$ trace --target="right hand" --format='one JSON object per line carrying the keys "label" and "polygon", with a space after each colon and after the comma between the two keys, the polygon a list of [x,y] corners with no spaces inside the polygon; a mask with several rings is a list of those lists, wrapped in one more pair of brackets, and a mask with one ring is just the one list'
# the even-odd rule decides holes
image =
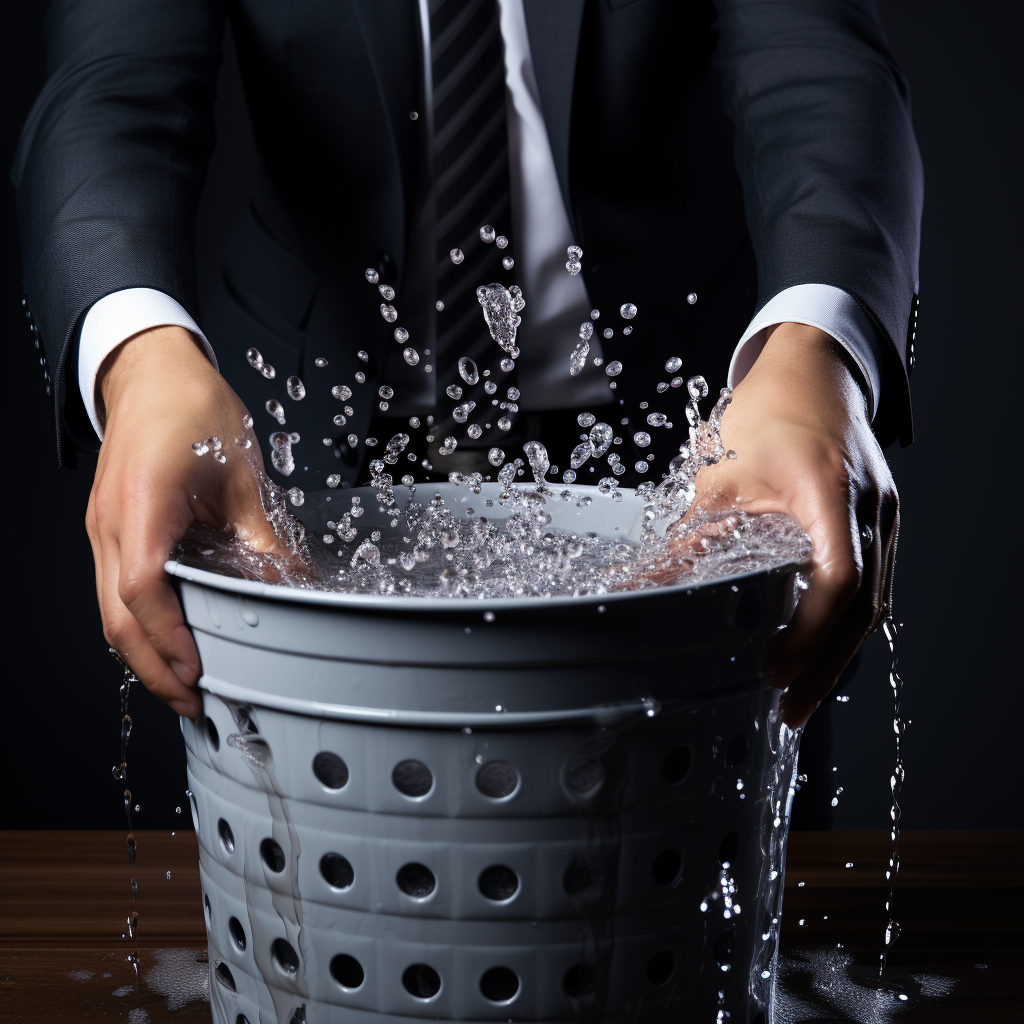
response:
{"label": "right hand", "polygon": [[[280,552],[282,548],[263,512],[258,480],[262,460],[254,433],[242,424],[247,411],[239,398],[211,364],[188,331],[178,327],[159,327],[137,334],[115,349],[102,365],[96,384],[106,426],[85,521],[95,561],[97,591],[105,638],[152,693],[166,701],[177,714],[195,719],[201,711],[201,699],[195,687],[200,671],[199,654],[163,565],[177,543],[196,519],[214,528],[232,528],[257,549]],[[199,458],[191,448],[194,440],[220,437],[227,462],[217,462],[212,451]],[[235,444],[235,437],[253,442],[247,451]]]}

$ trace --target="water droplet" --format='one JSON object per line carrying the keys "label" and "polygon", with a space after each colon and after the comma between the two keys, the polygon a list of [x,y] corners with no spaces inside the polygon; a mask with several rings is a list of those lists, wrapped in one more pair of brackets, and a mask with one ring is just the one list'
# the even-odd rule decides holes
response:
{"label": "water droplet", "polygon": [[637,308],[635,304],[627,302],[620,306],[620,315],[625,319],[632,319],[637,313]]}
{"label": "water droplet", "polygon": [[581,262],[570,260],[565,264],[567,270],[571,276],[577,276],[581,271],[582,267]]}
{"label": "water droplet", "polygon": [[498,235],[496,239],[496,244],[499,249],[503,249],[507,247],[509,243],[507,237],[503,235]]}
{"label": "water droplet", "polygon": [[514,260],[511,256],[507,256],[502,259],[502,265],[505,270],[511,270],[514,265]]}
{"label": "water droplet", "polygon": [[665,370],[670,373],[673,373],[679,370],[682,364],[681,358],[677,356],[673,356],[668,359],[665,364]]}
{"label": "water droplet", "polygon": [[453,416],[456,422],[465,424],[471,412],[476,408],[476,403],[471,400],[456,407],[453,411]]}
{"label": "water droplet", "polygon": [[276,375],[276,370],[270,363],[264,363],[260,370],[263,376],[267,379],[274,379]]}
{"label": "water droplet", "polygon": [[591,412],[581,412],[577,417],[577,421],[580,427],[587,428],[591,427],[596,421],[596,417]]}
{"label": "water droplet", "polygon": [[379,278],[378,272],[372,268],[367,268],[364,273],[367,281],[372,284],[376,284],[378,282]]}
{"label": "water droplet", "polygon": [[347,442],[350,447],[356,447],[358,443],[358,438],[356,434],[352,433],[347,436]]}
{"label": "water droplet", "polygon": [[435,309],[439,312],[443,311],[445,307],[443,300],[437,300],[435,303]]}
{"label": "water droplet", "polygon": [[492,381],[487,381],[484,385],[484,389],[487,394],[492,395],[497,391],[497,385]]}
{"label": "water droplet", "polygon": [[383,385],[377,390],[380,397],[386,400],[390,400],[394,394],[394,390],[389,386]]}
{"label": "water droplet", "polygon": [[453,383],[446,388],[446,393],[449,398],[457,401],[462,397],[463,391],[461,387]]}
{"label": "water droplet", "polygon": [[328,360],[323,357],[317,357],[314,361],[315,366],[318,368],[325,368],[328,364]]}
{"label": "water droplet", "polygon": [[397,343],[403,343],[409,339],[409,331],[402,327],[396,327],[394,331],[394,337]]}
{"label": "water droplet", "polygon": [[480,438],[483,432],[482,428],[477,424],[472,424],[467,428],[467,433],[470,438],[475,440]]}
{"label": "water droplet", "polygon": [[275,418],[280,425],[284,425],[286,421],[284,408],[278,400],[274,399],[269,399],[265,404],[266,411]]}
{"label": "water droplet", "polygon": [[410,474],[404,474],[401,479],[402,484],[407,487],[412,487],[414,484],[414,477]]}
{"label": "water droplet", "polygon": [[472,385],[477,384],[480,378],[477,365],[473,359],[463,356],[458,361],[458,371],[461,377],[467,384]]}
{"label": "water droplet", "polygon": [[495,467],[499,466],[504,462],[505,456],[504,451],[497,447],[493,447],[489,450],[487,458],[490,464]]}
{"label": "water droplet", "polygon": [[659,427],[664,426],[667,422],[667,418],[663,413],[653,412],[647,416],[647,423],[654,427]]}
{"label": "water droplet", "polygon": [[623,327],[622,331],[623,335],[627,336],[632,333],[632,326],[628,325]]}
{"label": "water droplet", "polygon": [[611,339],[614,334],[614,330],[610,327],[603,329],[602,335],[606,339]]}
{"label": "water droplet", "polygon": [[[591,455],[595,458],[601,457],[608,451],[614,436],[614,431],[610,425],[600,421],[592,427],[589,434],[589,443],[591,450]],[[572,468],[580,468],[574,464]]]}
{"label": "water droplet", "polygon": [[567,254],[569,261],[578,262],[582,260],[583,252],[582,248],[577,245],[570,245],[567,249]]}
{"label": "water droplet", "polygon": [[393,305],[382,303],[380,306],[380,311],[382,316],[387,322],[392,323],[397,319],[397,311]]}
{"label": "water droplet", "polygon": [[337,488],[341,482],[341,476],[338,474],[330,474],[326,479],[326,485],[330,488]]}
{"label": "water droplet", "polygon": [[345,401],[349,399],[352,395],[351,389],[346,386],[341,385],[337,385],[332,388],[332,394],[337,400]]}
{"label": "water droplet", "polygon": [[440,455],[449,455],[457,448],[457,440],[451,436],[447,436],[438,450]]}
{"label": "water droplet", "polygon": [[301,400],[305,397],[306,391],[305,387],[301,379],[295,375],[291,375],[286,382],[286,389],[289,396],[296,401]]}
{"label": "water droplet", "polygon": [[687,294],[686,299],[687,303],[691,305],[695,304],[697,300],[697,295],[694,291]]}
{"label": "water droplet", "polygon": [[205,455],[209,451],[209,447],[203,439],[199,441],[195,442],[191,445],[192,450],[199,456]]}
{"label": "water droplet", "polygon": [[354,375],[355,381],[360,384],[365,383],[366,379],[365,373],[361,371],[357,371]]}
{"label": "water droplet", "polygon": [[261,370],[264,364],[264,361],[262,356],[258,349],[254,348],[249,348],[246,352],[246,358],[250,365],[257,370]]}
{"label": "water droplet", "polygon": [[707,383],[703,377],[698,375],[687,380],[687,389],[690,396],[694,401],[700,400],[707,396],[709,391]]}
{"label": "water droplet", "polygon": [[457,265],[462,263],[464,259],[464,254],[460,249],[455,248],[450,251],[450,257],[452,262]]}
{"label": "water droplet", "polygon": [[512,425],[511,418],[504,416],[498,419],[497,426],[503,431],[507,431],[511,429]]}
{"label": "water droplet", "polygon": [[504,357],[500,363],[500,368],[505,372],[511,372],[515,366],[514,360],[508,357]]}
{"label": "water droplet", "polygon": [[366,437],[364,443],[367,446],[372,447],[376,446],[378,442],[376,437]]}
{"label": "water droplet", "polygon": [[489,243],[494,242],[496,237],[496,230],[490,225],[483,225],[479,230],[479,236],[482,242]]}
{"label": "water droplet", "polygon": [[296,507],[303,505],[305,497],[303,491],[297,487],[291,487],[287,493],[291,504]]}
{"label": "water droplet", "polygon": [[651,439],[649,433],[642,431],[638,431],[633,435],[633,440],[636,445],[640,447],[646,447],[650,445]]}
{"label": "water droplet", "polygon": [[409,115],[410,120],[414,121],[418,119],[419,115],[417,111],[411,111]]}
{"label": "water droplet", "polygon": [[618,360],[614,360],[605,366],[605,373],[610,377],[617,376],[623,369],[622,363]]}
{"label": "water droplet", "polygon": [[222,464],[226,462],[226,457],[223,452],[217,450],[214,454],[214,458],[217,462]]}
{"label": "water droplet", "polygon": [[415,348],[408,347],[403,350],[403,357],[405,362],[409,365],[413,366],[418,364],[420,360],[419,354]]}

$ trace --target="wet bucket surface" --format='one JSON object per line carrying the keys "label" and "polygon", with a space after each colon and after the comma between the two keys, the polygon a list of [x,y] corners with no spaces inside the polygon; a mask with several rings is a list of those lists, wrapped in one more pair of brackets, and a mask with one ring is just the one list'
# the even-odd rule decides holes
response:
{"label": "wet bucket surface", "polygon": [[[397,1020],[410,1017],[467,1021],[686,1018],[713,1020],[720,1007],[736,1022],[769,1021],[795,747],[775,718],[778,695],[759,678],[767,642],[794,609],[796,565],[688,586],[574,598],[478,600],[322,594],[233,579],[170,563],[203,661],[204,718],[183,722],[210,948],[212,1009],[216,1024]],[[553,508],[555,526],[635,537],[642,503],[627,493],[623,502]],[[443,484],[437,488],[452,505],[466,492]]]}

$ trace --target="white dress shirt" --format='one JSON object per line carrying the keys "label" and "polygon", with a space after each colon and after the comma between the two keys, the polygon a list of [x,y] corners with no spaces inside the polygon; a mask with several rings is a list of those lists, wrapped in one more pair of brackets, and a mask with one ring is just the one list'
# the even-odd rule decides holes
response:
{"label": "white dress shirt", "polygon": [[[573,242],[544,122],[527,33],[523,0],[498,0],[504,47],[512,210],[518,278],[529,307],[529,332],[520,334],[521,355],[518,364],[523,409],[532,411],[603,403],[608,400],[607,380],[592,359],[601,355],[599,331],[595,331],[586,370],[576,378],[568,374],[569,354],[575,346],[579,324],[588,319],[590,308],[582,275],[573,277],[565,270],[566,248]],[[807,283],[781,290],[758,312],[740,338],[729,366],[728,385],[733,388],[745,376],[764,346],[767,328],[785,322],[809,324],[829,333],[849,353],[865,379],[870,417],[874,416],[880,397],[881,342],[873,323],[853,297],[835,286]],[[205,335],[181,306],[164,293],[148,288],[131,288],[109,294],[95,303],[84,317],[79,344],[79,386],[90,421],[102,441],[103,432],[96,413],[95,383],[100,364],[121,342],[146,329],[173,324],[192,331],[216,366],[216,357]],[[429,56],[429,20],[426,0],[418,0],[425,50]]]}

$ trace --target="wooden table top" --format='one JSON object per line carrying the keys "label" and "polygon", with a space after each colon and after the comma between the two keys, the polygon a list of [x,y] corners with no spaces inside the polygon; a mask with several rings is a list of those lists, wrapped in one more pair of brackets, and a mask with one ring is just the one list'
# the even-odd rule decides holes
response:
{"label": "wooden table top", "polygon": [[[136,832],[139,854],[136,866],[129,866],[122,831],[0,831],[0,1020],[29,1023],[127,1021],[131,1024],[210,1022],[209,1007],[198,997],[171,1011],[159,983],[160,972],[191,952],[190,964],[203,959],[206,943],[199,879],[195,833]],[[997,1024],[1024,1020],[1022,911],[1024,907],[1024,832],[906,832],[901,840],[901,866],[894,909],[904,931],[891,956],[887,984],[909,996],[898,1009],[900,1022]],[[868,984],[875,975],[886,920],[884,867],[888,857],[888,835],[875,832],[793,832],[790,837],[784,903],[781,977],[787,1022],[860,1019],[853,1008],[838,1016],[829,994],[814,982],[815,972],[838,969],[849,984]],[[142,984],[136,986],[134,970],[125,958],[133,946],[122,937],[131,908],[130,878],[138,880]]]}

